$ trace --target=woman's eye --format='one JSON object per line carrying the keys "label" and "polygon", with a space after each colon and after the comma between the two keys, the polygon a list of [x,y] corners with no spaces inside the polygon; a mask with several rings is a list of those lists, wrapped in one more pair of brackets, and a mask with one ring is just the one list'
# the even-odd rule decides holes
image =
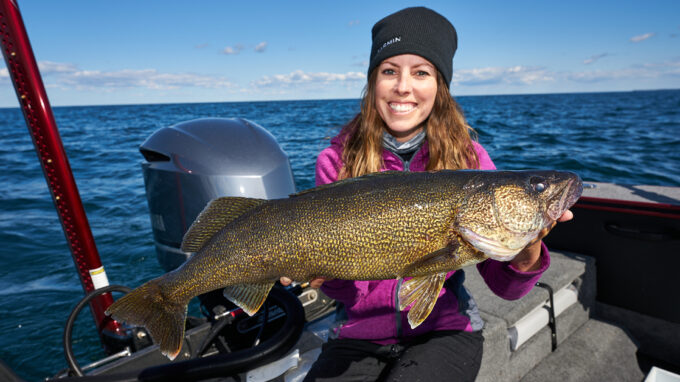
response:
{"label": "woman's eye", "polygon": [[395,74],[395,71],[391,69],[384,69],[382,72],[382,74],[387,75],[391,75]]}
{"label": "woman's eye", "polygon": [[417,76],[429,76],[429,72],[425,71],[419,71],[415,74],[417,74]]}

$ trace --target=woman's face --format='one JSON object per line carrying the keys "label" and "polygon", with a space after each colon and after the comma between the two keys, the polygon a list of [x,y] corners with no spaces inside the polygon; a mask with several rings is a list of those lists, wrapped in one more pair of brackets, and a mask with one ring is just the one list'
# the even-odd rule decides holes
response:
{"label": "woman's face", "polygon": [[422,123],[429,115],[433,107],[437,91],[437,69],[427,60],[417,55],[409,54],[404,54],[387,58],[378,67],[375,91],[376,107],[388,130],[398,141],[404,142],[415,136],[423,128]]}

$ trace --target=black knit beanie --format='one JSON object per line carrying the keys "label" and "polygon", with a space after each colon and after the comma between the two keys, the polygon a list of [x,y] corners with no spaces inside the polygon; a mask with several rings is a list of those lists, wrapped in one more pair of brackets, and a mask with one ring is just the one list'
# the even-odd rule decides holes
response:
{"label": "black knit beanie", "polygon": [[407,8],[387,16],[374,25],[372,31],[372,46],[368,74],[384,60],[390,57],[403,54],[413,54],[421,56],[431,62],[443,76],[446,82],[450,86],[452,75],[452,60],[457,47],[457,34],[455,28],[446,18],[434,11],[424,7]]}

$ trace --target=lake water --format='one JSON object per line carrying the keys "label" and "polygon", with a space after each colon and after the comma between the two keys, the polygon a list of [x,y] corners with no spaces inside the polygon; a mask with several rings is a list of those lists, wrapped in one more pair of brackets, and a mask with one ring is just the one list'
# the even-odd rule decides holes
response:
{"label": "lake water", "polygon": [[[54,112],[95,238],[97,246],[111,283],[134,287],[162,273],[154,249],[141,169],[143,159],[138,150],[140,144],[158,128],[201,117],[241,117],[255,122],[271,132],[289,156],[298,190],[313,187],[315,155],[328,144],[328,139],[358,111],[359,100],[304,101],[69,107],[54,108]],[[478,132],[480,143],[488,150],[498,169],[548,168],[576,171],[587,181],[680,186],[680,90],[638,92],[458,97],[459,101],[471,126]],[[0,357],[22,377],[32,381],[51,376],[66,366],[61,339],[66,318],[83,293],[20,109],[0,109],[0,218]],[[76,355],[81,365],[103,356],[90,313],[82,313],[73,336]]]}

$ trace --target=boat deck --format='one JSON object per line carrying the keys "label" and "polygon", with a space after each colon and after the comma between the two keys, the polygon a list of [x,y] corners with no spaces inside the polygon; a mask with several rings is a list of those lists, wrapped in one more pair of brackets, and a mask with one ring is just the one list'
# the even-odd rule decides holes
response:
{"label": "boat deck", "polygon": [[585,182],[582,197],[601,198],[612,199],[632,202],[655,203],[667,204],[680,206],[680,187],[675,187],[648,185],[625,185],[609,183],[591,182]]}

